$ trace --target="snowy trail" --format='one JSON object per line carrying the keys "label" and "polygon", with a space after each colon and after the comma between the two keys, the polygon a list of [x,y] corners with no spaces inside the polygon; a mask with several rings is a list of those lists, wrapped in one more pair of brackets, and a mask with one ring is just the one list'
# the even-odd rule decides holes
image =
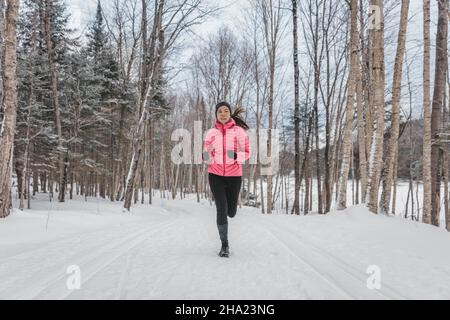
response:
{"label": "snowy trail", "polygon": [[[367,275],[317,246],[307,240],[298,233],[294,234],[289,230],[280,228],[273,225],[266,230],[273,238],[283,244],[300,261],[307,264],[316,274],[338,291],[341,291],[344,295],[350,299],[407,299],[384,284],[382,291],[374,290],[368,290],[366,283]],[[351,288],[351,290],[346,290],[346,288]]]}
{"label": "snowy trail", "polygon": [[[206,202],[198,203],[188,200],[156,200],[154,205],[136,205],[132,215],[107,213],[108,210],[118,212],[120,204],[109,205],[109,209],[104,209],[101,216],[87,215],[81,218],[98,221],[109,220],[108,226],[100,224],[95,229],[74,229],[66,236],[59,234],[31,245],[29,235],[20,238],[20,229],[32,230],[30,224],[36,224],[40,216],[22,217],[16,222],[18,242],[0,251],[0,299],[404,299],[433,297],[450,298],[450,258],[446,255],[438,255],[431,250],[437,243],[448,249],[450,238],[447,233],[421,225],[358,212],[359,208],[340,214],[300,217],[281,215],[261,215],[253,208],[241,208],[234,219],[229,219],[230,258],[220,258],[216,255],[220,245],[215,223],[215,209]],[[383,271],[382,289],[368,290],[366,267],[372,263],[379,264]],[[74,265],[81,269],[81,289],[69,290],[66,284],[69,276],[67,268]],[[432,239],[420,246],[411,242],[419,236]],[[391,238],[400,236],[410,245],[394,244]],[[1,224],[0,230],[15,235],[6,224]],[[387,242],[380,241],[379,232],[383,231]],[[58,211],[61,221],[65,221],[64,211]]]}
{"label": "snowy trail", "polygon": [[[83,280],[85,283],[88,281],[98,273],[109,266],[116,260],[143,243],[148,238],[158,233],[173,222],[167,222],[160,225],[144,228],[140,228],[140,230],[130,236],[115,242],[109,243],[104,246],[99,250],[91,252],[79,259],[75,260],[83,273]],[[61,289],[60,282],[66,279],[66,275],[62,275],[45,284],[45,288],[41,290],[31,298],[36,299],[65,299],[74,292],[67,289]]]}
{"label": "snowy trail", "polygon": [[[39,249],[34,250],[2,260],[0,267],[0,272],[9,273],[13,275],[12,280],[19,279],[16,281],[11,281],[9,287],[0,287],[0,297],[7,294],[9,298],[18,299],[30,299],[39,298],[39,295],[55,282],[65,283],[67,277],[66,270],[68,266],[73,265],[86,266],[85,272],[91,272],[91,268],[96,266],[97,261],[108,264],[110,259],[122,254],[131,246],[139,244],[140,238],[145,237],[154,229],[160,228],[160,225],[142,227],[141,225],[132,225],[126,227],[120,226],[123,236],[119,238],[119,228],[101,232],[93,232],[85,234],[81,237],[75,237],[54,242]],[[14,292],[16,288],[20,288],[18,292]],[[59,298],[53,296],[50,298]]]}

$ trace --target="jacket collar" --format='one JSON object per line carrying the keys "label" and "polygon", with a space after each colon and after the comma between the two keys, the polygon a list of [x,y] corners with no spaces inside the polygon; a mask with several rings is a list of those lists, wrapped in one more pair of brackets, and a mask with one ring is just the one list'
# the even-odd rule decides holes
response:
{"label": "jacket collar", "polygon": [[216,119],[214,127],[220,130],[226,130],[231,128],[235,126],[236,124],[235,120],[231,118],[230,119],[230,120],[224,124],[221,123],[217,120]]}

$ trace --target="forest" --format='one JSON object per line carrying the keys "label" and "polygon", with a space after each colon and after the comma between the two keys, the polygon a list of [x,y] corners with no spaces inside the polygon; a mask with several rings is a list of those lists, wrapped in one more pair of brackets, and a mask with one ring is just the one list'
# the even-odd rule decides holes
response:
{"label": "forest", "polygon": [[[233,25],[220,23],[226,4],[209,0],[126,0],[96,1],[87,19],[89,23],[72,28],[70,0],[0,0],[1,91],[0,122],[0,217],[7,218],[16,198],[19,210],[31,209],[36,194],[46,194],[49,200],[64,203],[78,196],[88,199],[100,198],[121,203],[125,213],[137,203],[152,203],[155,198],[182,199],[191,194],[198,200],[211,198],[207,176],[207,165],[200,160],[197,137],[211,127],[215,119],[214,106],[218,101],[227,101],[234,107],[243,107],[252,137],[252,160],[244,166],[240,205],[257,207],[264,214],[280,213],[292,215],[325,214],[363,203],[375,214],[398,215],[450,230],[449,177],[449,117],[448,30],[449,0],[418,1],[402,0],[248,0],[241,3]],[[191,134],[180,140],[179,129]],[[212,21],[220,25],[209,30]],[[407,195],[406,204],[398,199]]]}

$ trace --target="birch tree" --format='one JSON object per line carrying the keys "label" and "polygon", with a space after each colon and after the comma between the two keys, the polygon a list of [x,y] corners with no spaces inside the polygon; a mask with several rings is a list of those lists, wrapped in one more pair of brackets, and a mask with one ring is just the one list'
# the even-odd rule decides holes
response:
{"label": "birch tree", "polygon": [[11,200],[11,180],[13,161],[13,147],[16,123],[17,107],[17,86],[16,69],[17,65],[16,46],[16,32],[19,8],[19,0],[11,0],[7,2],[5,10],[4,51],[2,64],[3,68],[2,79],[3,77],[3,94],[1,104],[2,104],[3,116],[0,126],[0,218],[4,218],[10,214]]}
{"label": "birch tree", "polygon": [[435,75],[433,99],[432,103],[431,126],[431,135],[432,139],[431,152],[431,184],[432,190],[431,205],[431,223],[436,226],[439,226],[440,206],[440,201],[441,173],[440,175],[441,159],[442,159],[440,146],[437,141],[440,129],[445,86],[445,82],[448,65],[448,0],[438,0],[438,20],[436,42],[436,52]]}
{"label": "birch tree", "polygon": [[383,145],[384,131],[384,120],[385,112],[384,108],[385,102],[384,94],[385,76],[384,53],[384,13],[383,0],[371,0],[371,5],[373,9],[371,16],[373,23],[369,26],[370,30],[371,60],[371,77],[373,93],[373,97],[372,106],[376,113],[376,127],[373,134],[371,152],[370,159],[371,157],[370,165],[371,169],[369,186],[370,192],[369,208],[371,212],[378,213],[378,197],[379,183],[382,166]]}
{"label": "birch tree", "polygon": [[431,223],[431,121],[430,98],[430,19],[430,0],[423,0],[423,48],[424,52],[423,61],[423,125],[424,129],[423,142],[423,210],[422,222],[429,224]]}
{"label": "birch tree", "polygon": [[[165,1],[161,0],[159,2],[155,2],[155,14],[151,34],[151,38],[148,50],[148,57],[146,54],[143,64],[143,68],[148,69],[149,75],[147,80],[143,78],[145,85],[143,98],[140,102],[139,110],[141,111],[138,124],[134,134],[133,145],[133,152],[126,182],[124,197],[124,208],[130,211],[132,197],[135,184],[136,174],[142,151],[143,141],[146,121],[147,123],[149,112],[147,106],[147,101],[152,99],[154,94],[156,93],[152,85],[154,85],[157,78],[158,78],[164,55],[164,32],[162,28],[162,19]],[[146,12],[143,13],[145,16]]]}
{"label": "birch tree", "polygon": [[294,199],[293,208],[294,214],[300,215],[299,197],[300,195],[300,183],[301,185],[300,176],[300,113],[299,90],[299,73],[298,50],[297,12],[297,0],[292,0],[292,8],[293,30],[293,45],[294,53],[293,51],[294,69],[294,120],[295,142],[294,152],[295,156],[294,168],[295,180],[295,184]]}
{"label": "birch tree", "polygon": [[201,0],[196,0],[177,2],[172,2],[163,0],[155,1],[153,22],[152,29],[149,36],[148,49],[144,54],[144,61],[142,61],[141,66],[146,69],[148,76],[140,80],[145,80],[144,89],[145,95],[139,101],[139,118],[133,135],[131,159],[128,171],[123,198],[124,202],[124,208],[128,210],[130,209],[133,192],[136,184],[137,175],[139,164],[143,150],[143,143],[146,125],[150,115],[149,110],[148,102],[152,100],[157,93],[157,84],[160,78],[164,60],[182,33],[190,28],[194,25],[201,23],[204,18],[210,14],[213,10],[201,6]]}
{"label": "birch tree", "polygon": [[401,89],[401,83],[404,57],[409,6],[409,0],[402,0],[400,22],[397,45],[397,49],[394,68],[394,73],[392,91],[392,104],[391,123],[390,136],[388,144],[388,148],[385,168],[383,174],[383,188],[380,203],[380,213],[388,215],[389,210],[389,206],[391,195],[391,191],[393,180],[394,165],[397,160],[395,156],[398,148],[398,143],[400,124],[400,111]]}
{"label": "birch tree", "polygon": [[[362,65],[360,61],[362,48],[363,47],[360,43],[358,53],[358,66],[356,72],[356,84],[357,106],[357,118],[358,136],[359,166],[359,175],[361,182],[361,202],[364,203],[366,202],[367,185],[368,180],[367,163],[367,158],[366,154],[367,150],[366,145],[366,138],[365,133],[364,118],[363,101],[364,97],[363,86]],[[361,34],[363,31],[363,24],[361,21]]]}
{"label": "birch tree", "polygon": [[357,0],[351,0],[350,6],[351,20],[350,52],[351,60],[349,71],[346,107],[346,116],[345,125],[342,151],[343,149],[343,161],[341,171],[341,176],[339,188],[338,210],[342,210],[346,208],[347,190],[347,184],[351,158],[352,136],[354,105],[354,100],[356,89],[356,74],[358,66],[358,43],[359,37],[357,29]]}
{"label": "birch tree", "polygon": [[[279,44],[279,39],[281,31],[282,8],[281,4],[281,0],[274,1],[270,0],[265,0],[260,2],[260,7],[259,5],[264,30],[265,50],[267,51],[269,79],[268,104],[268,114],[267,147],[267,153],[268,159],[272,159],[272,140],[273,118],[274,96],[274,90],[276,66],[277,52]],[[269,174],[267,177],[267,213],[272,214],[272,203],[273,199],[272,181],[273,175]]]}

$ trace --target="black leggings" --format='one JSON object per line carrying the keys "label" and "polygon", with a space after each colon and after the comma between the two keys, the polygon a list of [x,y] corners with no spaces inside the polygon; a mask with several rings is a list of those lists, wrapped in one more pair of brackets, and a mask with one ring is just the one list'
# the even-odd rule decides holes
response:
{"label": "black leggings", "polygon": [[242,177],[238,176],[230,177],[220,176],[210,173],[209,174],[209,181],[210,187],[214,197],[217,211],[217,225],[223,225],[227,223],[227,216],[231,218],[235,216],[237,211],[237,207],[239,194],[241,186]]}

